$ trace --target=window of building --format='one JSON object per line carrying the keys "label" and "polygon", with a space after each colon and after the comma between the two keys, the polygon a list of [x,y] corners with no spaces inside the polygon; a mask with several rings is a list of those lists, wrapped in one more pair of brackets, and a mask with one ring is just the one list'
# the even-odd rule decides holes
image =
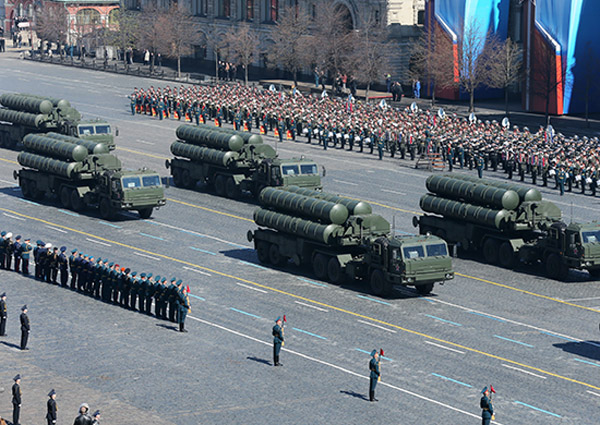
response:
{"label": "window of building", "polygon": [[245,20],[250,21],[254,19],[254,0],[245,0]]}
{"label": "window of building", "polygon": [[194,58],[197,59],[205,59],[207,54],[207,50],[205,45],[193,45]]}
{"label": "window of building", "polygon": [[269,0],[269,20],[275,23],[278,19],[278,0]]}
{"label": "window of building", "polygon": [[315,19],[316,17],[316,12],[317,14],[316,10],[317,10],[316,4],[312,3],[314,4],[311,4],[311,15],[312,19]]}
{"label": "window of building", "polygon": [[374,20],[376,24],[379,24],[380,22],[380,17],[379,10],[375,10],[374,13]]}
{"label": "window of building", "polygon": [[417,25],[424,25],[425,21],[425,11],[423,10],[419,10],[417,13]]}
{"label": "window of building", "polygon": [[207,0],[192,0],[191,5],[191,13],[196,16],[206,16],[207,14]]}
{"label": "window of building", "polygon": [[231,0],[219,0],[219,5],[218,16],[224,18],[230,18],[231,14]]}

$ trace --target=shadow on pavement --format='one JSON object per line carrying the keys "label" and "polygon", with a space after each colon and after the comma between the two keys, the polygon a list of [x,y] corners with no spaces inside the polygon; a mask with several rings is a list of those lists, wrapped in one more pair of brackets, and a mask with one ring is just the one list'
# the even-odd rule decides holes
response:
{"label": "shadow on pavement", "polygon": [[587,341],[575,342],[571,342],[552,344],[556,347],[561,349],[566,352],[593,360],[600,361],[600,341],[591,341]]}
{"label": "shadow on pavement", "polygon": [[272,363],[269,361],[268,360],[252,356],[248,356],[246,359],[248,360],[255,361],[255,362],[270,366],[272,366]]}
{"label": "shadow on pavement", "polygon": [[356,398],[363,399],[361,400],[369,401],[367,397],[365,395],[352,391],[340,390],[340,393]]}
{"label": "shadow on pavement", "polygon": [[14,348],[19,350],[21,349],[20,346],[9,342],[4,341],[0,341],[0,344],[2,344],[10,348]]}
{"label": "shadow on pavement", "polygon": [[168,325],[160,323],[155,325],[158,327],[164,328],[166,329],[175,331],[179,331],[179,329],[175,326]]}

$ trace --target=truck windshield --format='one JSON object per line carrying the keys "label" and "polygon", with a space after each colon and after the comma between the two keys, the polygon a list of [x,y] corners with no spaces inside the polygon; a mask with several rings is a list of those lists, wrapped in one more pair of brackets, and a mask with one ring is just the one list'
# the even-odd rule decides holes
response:
{"label": "truck windshield", "polygon": [[600,230],[596,230],[598,231],[586,231],[582,232],[582,237],[583,243],[600,243]]}
{"label": "truck windshield", "polygon": [[110,125],[97,125],[96,124],[95,129],[96,134],[110,134],[111,132],[111,130]]}
{"label": "truck windshield", "polygon": [[127,189],[130,188],[134,188],[141,187],[141,185],[140,178],[136,176],[132,176],[128,177],[123,177],[122,180],[122,184],[123,188]]}
{"label": "truck windshield", "polygon": [[409,259],[420,258],[425,257],[425,253],[423,247],[421,246],[406,246],[408,247],[403,247],[403,254],[405,258],[405,259]]}
{"label": "truck windshield", "polygon": [[301,164],[300,166],[301,174],[307,175],[308,174],[313,175],[318,174],[318,168],[316,164]]}
{"label": "truck windshield", "polygon": [[299,174],[299,170],[298,165],[282,165],[281,167],[282,173],[284,176],[289,175],[297,175]]}
{"label": "truck windshield", "polygon": [[159,176],[157,175],[150,175],[148,176],[143,176],[142,178],[142,182],[144,187],[156,186],[160,186],[161,185],[161,181]]}
{"label": "truck windshield", "polygon": [[79,135],[82,136],[95,134],[94,130],[94,126],[90,125],[86,126],[79,126],[78,129]]}
{"label": "truck windshield", "polygon": [[441,243],[439,244],[427,245],[426,247],[427,255],[428,257],[437,256],[446,256],[448,255],[446,245]]}

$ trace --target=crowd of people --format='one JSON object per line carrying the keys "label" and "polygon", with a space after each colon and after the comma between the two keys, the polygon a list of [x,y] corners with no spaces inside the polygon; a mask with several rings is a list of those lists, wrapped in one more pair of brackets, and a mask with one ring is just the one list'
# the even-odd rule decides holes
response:
{"label": "crowd of people", "polygon": [[[230,122],[236,129],[271,134],[281,141],[288,140],[298,141],[300,136],[308,143],[317,143],[325,149],[334,148],[373,153],[376,148],[381,160],[385,154],[413,160],[430,154],[439,155],[451,172],[454,167],[477,168],[478,161],[482,158],[484,170],[503,171],[510,180],[515,174],[521,180],[546,186],[552,181],[555,188],[577,189],[595,196],[600,182],[600,154],[598,137],[576,136],[568,137],[555,131],[551,126],[532,131],[525,127],[511,126],[508,120],[482,122],[474,116],[463,118],[442,112],[422,111],[414,105],[403,109],[391,107],[383,101],[372,103],[358,102],[351,94],[346,97],[329,96],[325,90],[319,95],[304,95],[294,88],[291,92],[236,84],[220,84],[140,89],[136,88],[130,97],[132,114],[148,114],[162,119],[167,118],[220,126]],[[564,174],[564,184],[558,178]]]}
{"label": "crowd of people", "polygon": [[178,323],[180,332],[187,332],[185,325],[186,314],[190,311],[189,287],[184,287],[182,280],[170,279],[148,273],[139,273],[109,260],[86,254],[75,249],[67,256],[67,248],[63,246],[59,248],[39,240],[33,245],[29,238],[24,238],[17,234],[14,239],[11,232],[2,231],[0,242],[0,269],[17,271],[25,276],[30,276],[29,266],[32,259],[34,266],[33,277],[40,281],[70,289],[106,302],[151,315],[154,302],[154,315],[158,318]]}

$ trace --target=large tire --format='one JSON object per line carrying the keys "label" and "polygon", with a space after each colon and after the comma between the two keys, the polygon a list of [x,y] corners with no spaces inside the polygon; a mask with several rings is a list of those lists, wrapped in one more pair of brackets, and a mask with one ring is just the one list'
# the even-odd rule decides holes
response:
{"label": "large tire", "polygon": [[71,208],[70,191],[69,187],[63,186],[62,186],[60,190],[60,195],[59,193],[60,201],[60,202],[63,208],[67,209]]}
{"label": "large tire", "polygon": [[26,199],[32,199],[32,198],[30,190],[30,186],[29,181],[25,179],[21,179],[20,181],[20,185],[23,196]]}
{"label": "large tire", "polygon": [[423,295],[427,295],[431,293],[434,287],[434,283],[430,283],[428,284],[415,286],[415,288],[418,294]]}
{"label": "large tire", "polygon": [[152,206],[147,208],[145,208],[138,210],[138,215],[139,213],[140,218],[144,219],[148,219],[152,216],[153,210]]}
{"label": "large tire", "polygon": [[514,251],[512,247],[509,242],[504,242],[500,245],[498,259],[500,265],[505,268],[511,269],[515,266],[516,260],[516,256]]}
{"label": "large tire", "polygon": [[558,254],[552,253],[546,258],[545,267],[547,276],[552,279],[559,280],[565,280],[568,274],[569,270],[567,266],[563,264]]}
{"label": "large tire", "polygon": [[223,196],[225,195],[225,177],[222,175],[217,175],[214,183],[216,195]]}
{"label": "large tire", "polygon": [[83,209],[83,202],[82,198],[78,194],[77,190],[73,189],[71,192],[70,197],[71,209],[75,211],[79,211]]}
{"label": "large tire", "polygon": [[184,187],[182,182],[182,178],[181,171],[179,168],[173,168],[172,171],[173,182],[175,186],[180,187]]}
{"label": "large tire", "polygon": [[339,260],[335,257],[331,257],[328,262],[327,267],[327,275],[329,281],[335,284],[342,284],[344,279],[344,274],[341,267]]}
{"label": "large tire", "polygon": [[268,264],[269,262],[269,244],[265,242],[258,242],[257,245],[257,256],[260,263],[264,264]]}
{"label": "large tire", "polygon": [[269,260],[273,265],[278,266],[282,265],[285,261],[285,257],[282,256],[279,249],[278,245],[274,244],[270,244],[272,245],[269,248],[268,254],[269,256]]}
{"label": "large tire", "polygon": [[483,246],[483,256],[486,262],[490,264],[496,264],[498,261],[498,250],[499,252],[498,242],[494,239],[489,238],[485,242]]}
{"label": "large tire", "polygon": [[236,199],[238,198],[240,194],[240,190],[233,177],[228,177],[226,180],[225,186],[226,196],[231,199]]}
{"label": "large tire", "polygon": [[326,278],[327,272],[327,258],[322,254],[319,253],[314,256],[313,261],[313,271],[315,275],[318,279],[322,279]]}
{"label": "large tire", "polygon": [[104,220],[112,220],[114,216],[114,211],[110,205],[110,201],[106,198],[102,198],[100,201],[99,205],[99,209],[100,215]]}
{"label": "large tire", "polygon": [[374,295],[381,296],[389,295],[391,291],[391,285],[387,282],[385,280],[383,273],[379,270],[375,270],[371,273],[370,280],[370,287],[371,291]]}

